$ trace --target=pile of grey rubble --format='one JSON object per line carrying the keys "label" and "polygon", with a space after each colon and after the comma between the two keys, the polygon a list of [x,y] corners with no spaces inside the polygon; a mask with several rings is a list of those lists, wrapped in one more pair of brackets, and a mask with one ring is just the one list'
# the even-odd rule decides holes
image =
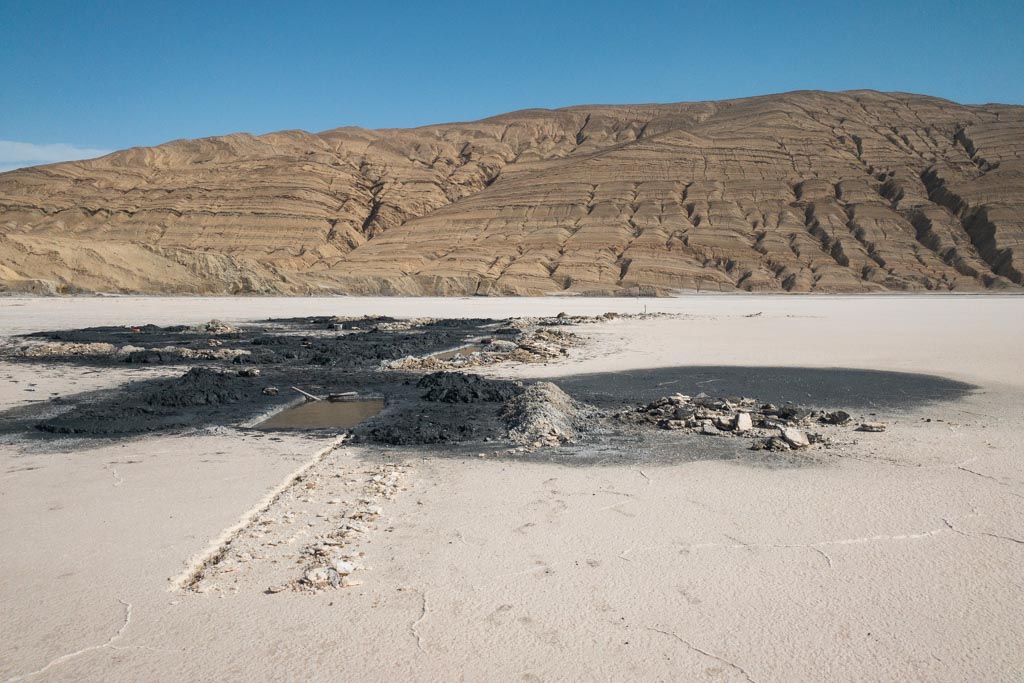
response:
{"label": "pile of grey rubble", "polygon": [[[848,426],[853,424],[851,416],[843,410],[830,411],[812,410],[789,403],[779,406],[749,398],[716,398],[703,393],[694,396],[676,394],[660,398],[648,404],[613,414],[613,419],[636,424],[653,425],[663,429],[710,436],[743,437],[752,439],[751,449],[781,451],[807,448],[813,445],[828,445],[828,438],[820,430],[824,428]],[[859,431],[881,432],[886,430],[884,423],[862,422],[855,428]]]}
{"label": "pile of grey rubble", "polygon": [[482,338],[468,347],[465,353],[457,353],[445,359],[436,354],[424,356],[410,356],[380,363],[380,370],[422,370],[463,369],[507,362],[532,363],[542,362],[566,356],[571,348],[581,343],[580,337],[572,332],[550,328],[543,328],[519,332],[509,327],[510,339],[494,336]]}

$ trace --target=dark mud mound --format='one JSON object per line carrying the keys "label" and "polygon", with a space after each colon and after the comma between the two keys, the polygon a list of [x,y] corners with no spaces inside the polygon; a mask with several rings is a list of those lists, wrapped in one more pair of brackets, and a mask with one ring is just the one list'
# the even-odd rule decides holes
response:
{"label": "dark mud mound", "polygon": [[176,355],[153,350],[130,351],[123,359],[122,362],[130,364],[163,364],[178,361],[179,357]]}
{"label": "dark mud mound", "polygon": [[56,434],[86,436],[117,436],[185,427],[192,423],[187,415],[160,412],[138,406],[124,406],[112,410],[101,408],[90,408],[76,409],[69,413],[37,424],[36,428],[41,431]]}
{"label": "dark mud mound", "polygon": [[48,433],[94,436],[120,435],[192,426],[225,418],[220,408],[245,401],[252,401],[260,395],[261,385],[250,378],[245,378],[205,368],[193,368],[180,377],[139,383],[141,387],[130,388],[116,395],[97,402],[76,407],[69,412],[36,424],[37,429]]}
{"label": "dark mud mound", "polygon": [[430,321],[422,325],[424,329],[438,330],[449,329],[480,328],[491,326],[495,326],[508,321],[502,321],[486,318],[439,318]]}
{"label": "dark mud mound", "polygon": [[[513,382],[490,380],[470,375],[442,372],[426,376],[420,384],[436,392],[437,398],[428,399],[424,397],[390,405],[386,411],[354,429],[354,439],[358,441],[396,446],[440,444],[488,449],[513,447],[516,452],[531,452],[542,447],[575,444],[605,428],[605,414],[594,407],[574,400],[552,383],[542,382],[526,387]],[[459,403],[455,409],[450,403]]]}
{"label": "dark mud mound", "polygon": [[600,406],[611,406],[652,401],[669,393],[697,394],[706,392],[725,397],[755,396],[779,405],[789,402],[808,406],[862,410],[871,409],[909,409],[934,402],[958,400],[978,388],[973,385],[933,375],[848,368],[681,366],[607,373],[584,374],[558,378],[559,385],[575,398]]}
{"label": "dark mud mound", "polygon": [[269,318],[264,321],[270,323],[281,324],[311,329],[338,330],[356,330],[371,329],[380,325],[401,322],[397,319],[389,316],[366,316],[354,318],[335,316],[304,316],[306,317]]}
{"label": "dark mud mound", "polygon": [[386,411],[355,429],[354,440],[388,445],[475,444],[481,447],[523,447],[527,449],[574,443],[598,429],[604,416],[598,409],[574,400],[552,383],[542,382],[526,387],[517,382],[489,379],[470,374],[439,372],[424,376],[416,386],[427,390],[419,398],[393,403]]}
{"label": "dark mud mound", "polygon": [[213,406],[240,401],[253,395],[253,383],[249,379],[206,368],[193,368],[180,377],[169,381],[145,398],[146,405],[157,407],[176,407]]}
{"label": "dark mud mound", "polygon": [[398,332],[386,330],[371,330],[331,337],[301,339],[298,344],[283,347],[282,355],[291,356],[300,363],[321,366],[354,366],[365,367],[411,355],[429,354],[461,342],[467,331],[419,332]]}
{"label": "dark mud mound", "polygon": [[426,375],[415,385],[420,394],[393,401],[388,409],[369,421],[356,427],[353,438],[357,441],[394,445],[483,443],[488,442],[502,442],[506,436],[507,429],[499,414],[508,401],[522,394],[525,390],[520,383],[506,380],[494,380],[471,374],[441,371]]}
{"label": "dark mud mound", "polygon": [[487,379],[475,374],[441,371],[426,375],[417,383],[417,387],[426,391],[421,396],[425,401],[451,403],[500,402],[504,402],[522,393],[523,389],[519,384],[507,381]]}
{"label": "dark mud mound", "polygon": [[67,330],[43,331],[23,335],[28,338],[39,338],[57,341],[64,341],[78,343],[88,343],[103,342],[114,343],[118,341],[125,342],[156,338],[161,342],[167,342],[183,338],[182,334],[188,332],[189,328],[183,325],[164,327],[151,324],[143,324],[136,326],[100,326]]}
{"label": "dark mud mound", "polygon": [[494,408],[491,406],[491,420],[484,416],[466,415],[463,411],[461,420],[453,416],[451,407],[444,407],[442,411],[437,409],[424,411],[418,410],[400,411],[377,420],[372,420],[357,427],[353,434],[354,441],[393,445],[446,444],[454,444],[472,441],[480,441],[498,438],[501,433],[493,419]]}

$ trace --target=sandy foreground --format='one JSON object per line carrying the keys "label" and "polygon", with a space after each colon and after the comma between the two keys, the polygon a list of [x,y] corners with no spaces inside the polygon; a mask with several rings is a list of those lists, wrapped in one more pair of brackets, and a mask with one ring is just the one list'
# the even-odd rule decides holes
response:
{"label": "sandy foreground", "polygon": [[[803,467],[772,467],[732,460],[586,467],[485,458],[424,458],[408,451],[341,446],[299,435],[265,436],[228,429],[63,447],[56,442],[0,443],[0,680],[310,680],[358,676],[363,680],[401,680],[1020,681],[1024,668],[1024,297],[861,297],[697,296],[670,299],[200,299],[166,298],[0,299],[0,334],[92,325],[250,320],[275,315],[493,316],[656,311],[683,313],[683,317],[617,321],[577,328],[590,342],[559,363],[503,368],[501,374],[524,377],[689,365],[845,367],[927,373],[974,384],[979,388],[964,398],[879,413],[889,432],[861,435]],[[360,545],[367,568],[354,574],[363,584],[314,594],[264,591],[297,569],[287,549],[330,522],[334,501],[369,495],[384,513]],[[0,364],[0,409],[151,376],[169,369],[115,371]],[[239,539],[249,553],[187,592],[174,587],[194,561],[304,465],[315,488],[287,489],[278,503],[293,512],[289,524],[242,528]],[[401,491],[389,498],[367,493],[370,480],[388,461],[402,464]]]}

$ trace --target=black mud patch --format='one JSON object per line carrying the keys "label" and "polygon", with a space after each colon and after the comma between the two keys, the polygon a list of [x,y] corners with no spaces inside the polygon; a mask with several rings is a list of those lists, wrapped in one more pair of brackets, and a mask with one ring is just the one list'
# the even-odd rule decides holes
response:
{"label": "black mud patch", "polygon": [[268,366],[275,365],[355,368],[369,366],[410,356],[423,356],[466,345],[501,324],[499,320],[468,319],[431,321],[418,326],[395,329],[380,326],[396,323],[395,319],[380,317],[353,320],[317,317],[269,320],[232,327],[229,332],[182,326],[161,327],[153,325],[95,327],[71,330],[46,331],[23,335],[27,339],[79,344],[108,343],[117,347],[134,346],[144,349],[118,357],[95,355],[52,355],[42,358],[13,356],[4,359],[13,362],[59,362],[92,366],[109,366],[115,364],[223,364]]}
{"label": "black mud patch", "polygon": [[[415,450],[436,457],[484,457],[581,465],[671,463],[711,459],[779,466],[806,465],[814,460],[808,455],[749,451],[749,439],[701,436],[618,419],[622,412],[676,393],[755,398],[773,403],[855,411],[908,409],[921,404],[959,399],[978,387],[930,375],[837,368],[691,366],[560,377],[551,384],[494,379],[456,372],[423,373],[424,369],[389,369],[388,361],[411,355],[422,357],[504,332],[500,326],[516,321],[443,320],[409,323],[382,317],[351,320],[325,317],[265,321],[237,327],[210,325],[201,328],[138,326],[39,333],[46,340],[80,343],[100,342],[147,347],[128,362],[186,364],[194,367],[178,377],[144,380],[113,389],[0,413],[0,433],[32,432],[41,440],[52,435],[122,438],[154,431],[240,425],[295,403],[294,385],[317,396],[349,392],[382,398],[384,409],[351,427],[354,442]],[[123,359],[81,356],[22,358],[19,362],[44,364],[62,362],[101,367]],[[245,351],[244,356],[197,359],[176,351],[163,351],[160,346],[190,349]],[[309,428],[334,433],[351,425]],[[519,334],[521,328],[508,326],[508,335]]]}
{"label": "black mud patch", "polygon": [[415,385],[416,393],[399,398],[393,394],[385,410],[373,418],[356,426],[353,432],[353,441],[390,445],[485,443],[501,443],[507,433],[500,413],[506,401],[522,393],[525,389],[517,382],[487,379],[476,375],[442,371],[423,376]]}
{"label": "black mud patch", "polygon": [[[142,380],[116,389],[64,397],[59,405],[45,404],[0,414],[0,433],[56,434],[83,437],[121,437],[157,431],[248,424],[255,418],[293,404],[298,395],[292,387],[317,396],[354,392],[360,396],[380,396],[386,401],[386,410],[356,431],[356,438],[376,443],[455,443],[498,439],[505,433],[497,414],[502,404],[523,390],[517,382],[444,372],[423,376],[421,369],[386,369],[391,361],[408,357],[421,358],[495,336],[495,330],[522,320],[465,319],[401,321],[385,317],[358,318],[313,317],[261,321],[234,326],[215,321],[197,327],[149,325],[101,327],[35,333],[26,337],[59,344],[50,347],[29,344],[24,348],[46,350],[38,355],[14,352],[6,361],[45,365],[60,363],[100,368],[123,363],[168,364],[192,368],[178,378]],[[334,426],[335,431],[352,427],[347,423]]]}
{"label": "black mud patch", "polygon": [[476,374],[442,371],[424,375],[416,385],[425,392],[421,395],[424,401],[451,403],[502,402],[509,400],[523,391],[520,384],[509,381],[486,379]]}
{"label": "black mud patch", "polygon": [[731,366],[681,366],[606,373],[584,374],[553,378],[563,390],[579,400],[605,407],[648,402],[671,393],[697,394],[703,392],[716,396],[753,397],[779,404],[789,403],[830,409],[841,408],[856,410],[907,410],[932,403],[957,400],[977,390],[978,386],[934,375],[846,368],[758,367]]}
{"label": "black mud patch", "polygon": [[222,406],[255,400],[260,394],[260,388],[250,379],[207,368],[193,368],[178,378],[143,381],[118,394],[40,422],[35,425],[40,431],[58,434],[89,435],[118,435],[160,430],[197,424],[223,415]]}
{"label": "black mud patch", "polygon": [[497,418],[498,408],[492,403],[469,404],[459,408],[460,418],[453,418],[451,405],[438,403],[423,405],[412,403],[399,406],[392,406],[377,416],[357,426],[353,431],[353,442],[392,445],[459,444],[467,442],[499,443],[505,433],[502,424]]}
{"label": "black mud patch", "polygon": [[206,368],[192,368],[180,377],[163,382],[157,389],[144,398],[144,402],[147,406],[155,408],[173,407],[216,406],[228,403],[233,403],[250,397],[252,393],[252,383],[245,378]]}

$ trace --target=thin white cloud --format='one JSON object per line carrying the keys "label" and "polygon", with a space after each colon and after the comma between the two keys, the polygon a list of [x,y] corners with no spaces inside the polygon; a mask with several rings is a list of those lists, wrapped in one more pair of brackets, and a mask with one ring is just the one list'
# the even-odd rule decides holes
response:
{"label": "thin white cloud", "polygon": [[28,166],[93,158],[109,154],[110,150],[87,148],[80,147],[70,144],[59,143],[55,144],[36,144],[4,140],[0,140],[0,172],[7,171]]}

